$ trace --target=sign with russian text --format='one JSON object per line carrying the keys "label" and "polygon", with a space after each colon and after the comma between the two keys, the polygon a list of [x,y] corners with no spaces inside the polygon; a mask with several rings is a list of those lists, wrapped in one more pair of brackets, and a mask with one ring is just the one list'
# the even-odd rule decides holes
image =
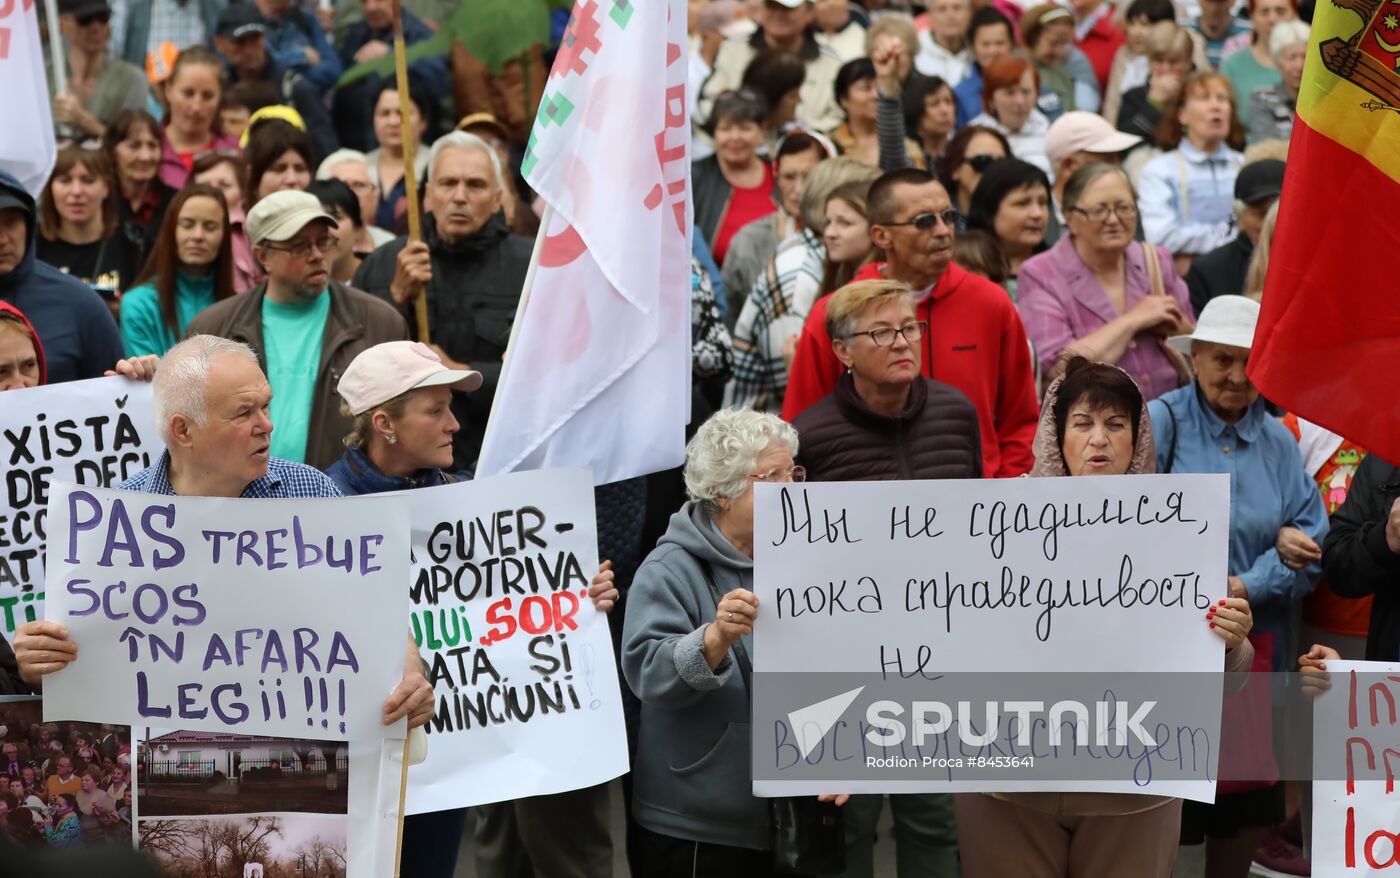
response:
{"label": "sign with russian text", "polygon": [[377,740],[405,730],[380,724],[382,705],[403,675],[408,613],[402,585],[408,578],[408,527],[398,499],[375,497],[352,504],[343,499],[257,500],[162,496],[56,484],[51,487],[46,618],[67,627],[80,652],[73,664],[45,679],[45,718],[169,725],[199,731],[221,731],[289,737]]}
{"label": "sign with russian text", "polygon": [[1216,474],[962,481],[864,482],[756,486],[754,591],[760,601],[753,646],[753,759],[757,795],[790,795],[817,792],[1083,791],[1155,793],[1213,801],[1220,726],[1224,641],[1211,631],[1207,615],[1227,592],[1229,480]]}
{"label": "sign with russian text", "polygon": [[19,624],[43,617],[45,518],[51,483],[63,481],[94,487],[113,487],[150,465],[162,450],[154,418],[151,384],[119,376],[8,391],[0,408],[0,457],[4,472],[4,501],[0,510],[0,636],[11,637]]}
{"label": "sign with russian text", "polygon": [[591,474],[584,469],[524,472],[412,492],[412,626],[437,696],[436,714],[428,727],[428,760],[410,768],[407,813],[414,814],[580,789],[608,781],[629,770],[620,691],[607,618],[595,609],[587,593],[598,564]]}

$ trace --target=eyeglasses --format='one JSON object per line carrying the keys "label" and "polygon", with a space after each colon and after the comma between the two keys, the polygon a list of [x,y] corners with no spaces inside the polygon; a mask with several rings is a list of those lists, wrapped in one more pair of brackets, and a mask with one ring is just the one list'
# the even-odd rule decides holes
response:
{"label": "eyeglasses", "polygon": [[960,213],[954,208],[949,208],[940,212],[928,212],[919,214],[908,221],[875,223],[885,227],[914,226],[916,230],[923,232],[932,231],[938,226],[939,222],[951,229],[955,228]]}
{"label": "eyeglasses", "polygon": [[891,327],[885,327],[852,333],[851,337],[866,335],[870,337],[873,343],[878,347],[892,347],[896,334],[900,335],[910,344],[917,343],[923,336],[927,328],[927,321],[914,321],[897,328]]}
{"label": "eyeglasses", "polygon": [[1068,208],[1072,211],[1079,213],[1093,222],[1104,222],[1111,213],[1123,220],[1135,218],[1139,212],[1136,206],[1128,203],[1121,203],[1113,205],[1098,205],[1087,209],[1076,207]]}
{"label": "eyeglasses", "polygon": [[338,244],[338,239],[334,236],[327,235],[313,241],[303,240],[287,246],[278,246],[270,244],[262,245],[267,249],[287,253],[295,258],[302,259],[309,257],[313,247],[323,254],[330,254]]}
{"label": "eyeglasses", "polygon": [[976,155],[966,156],[964,161],[977,173],[983,173],[990,164],[1001,159],[1001,157],[987,154],[978,154]]}
{"label": "eyeglasses", "polygon": [[804,482],[807,474],[805,468],[801,466],[794,466],[790,468],[777,468],[765,473],[750,473],[748,477],[757,481],[782,483],[787,482],[799,483]]}

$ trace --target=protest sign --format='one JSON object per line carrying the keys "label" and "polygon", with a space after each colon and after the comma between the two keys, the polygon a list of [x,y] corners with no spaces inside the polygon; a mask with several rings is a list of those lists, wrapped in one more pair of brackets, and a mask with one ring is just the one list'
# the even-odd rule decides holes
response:
{"label": "protest sign", "polygon": [[437,696],[436,715],[428,727],[428,759],[410,768],[407,813],[414,814],[579,789],[604,782],[627,772],[628,762],[620,692],[606,615],[595,611],[587,592],[598,565],[591,475],[585,469],[526,472],[412,492],[412,626]]}
{"label": "protest sign", "polygon": [[1334,878],[1393,874],[1400,869],[1400,793],[1395,790],[1395,777],[1400,765],[1400,725],[1397,721],[1397,702],[1400,698],[1400,664],[1383,662],[1327,661],[1330,689],[1315,697],[1313,720],[1313,789],[1312,874],[1318,878]]}
{"label": "protest sign", "polygon": [[[138,777],[130,761],[131,727],[83,722],[42,723],[42,699],[32,696],[0,696],[0,792],[12,795],[4,829],[12,841],[23,846],[77,846],[116,843],[133,843],[133,805]],[[10,816],[23,808],[30,820]]]}
{"label": "protest sign", "polygon": [[0,412],[0,457],[5,469],[4,508],[0,510],[0,635],[10,638],[19,624],[43,617],[45,515],[51,483],[60,481],[98,487],[113,487],[148,466],[162,450],[154,419],[151,384],[120,377],[109,377],[6,392]]}
{"label": "protest sign", "polygon": [[355,742],[281,738],[183,730],[148,729],[138,748],[142,787],[137,810],[137,845],[151,853],[169,874],[312,875],[328,878],[375,878],[393,873],[402,744],[396,741]]}
{"label": "protest sign", "polygon": [[1219,735],[1223,642],[1209,630],[1205,614],[1227,591],[1229,482],[1217,474],[1013,480],[758,484],[755,500],[755,590],[761,606],[754,631],[753,669],[755,793],[763,796],[813,792],[1068,791],[1146,792],[1212,801]]}
{"label": "protest sign", "polygon": [[408,580],[408,527],[398,499],[373,497],[351,504],[344,500],[253,500],[163,496],[54,484],[51,489],[46,618],[67,626],[81,653],[74,663],[45,679],[46,718],[174,724],[187,729],[296,737],[375,740],[405,731],[381,725],[381,705],[403,676],[407,607],[402,585]]}

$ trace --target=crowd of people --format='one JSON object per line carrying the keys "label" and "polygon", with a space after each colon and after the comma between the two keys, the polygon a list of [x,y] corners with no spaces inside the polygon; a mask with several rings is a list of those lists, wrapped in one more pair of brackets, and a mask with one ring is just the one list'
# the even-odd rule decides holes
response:
{"label": "crowd of people", "polygon": [[[1282,672],[1332,656],[1393,659],[1400,647],[1400,610],[1384,593],[1400,566],[1395,470],[1355,443],[1263,400],[1247,375],[1310,30],[1295,0],[1070,0],[1025,7],[1003,0],[689,0],[689,108],[693,118],[692,411],[684,468],[598,489],[600,557],[593,598],[610,616],[629,704],[628,858],[636,875],[769,875],[767,811],[749,788],[747,658],[758,603],[752,591],[752,484],[761,481],[989,478],[1228,472],[1231,488],[1229,576],[1206,623],[1227,645],[1227,669]],[[52,100],[61,148],[51,177],[36,200],[0,162],[0,391],[114,374],[154,381],[165,456],[125,487],[159,493],[262,498],[348,495],[439,485],[472,478],[542,213],[520,170],[552,50],[542,45],[492,70],[463,45],[409,63],[408,94],[374,73],[337,88],[342,72],[391,53],[389,0],[59,0],[68,88]],[[1214,805],[1142,797],[890,796],[901,875],[1170,875],[1179,843],[1205,843],[1209,876],[1307,875],[1297,798],[1283,782],[1224,785]],[[610,875],[607,787],[480,807],[475,821],[479,874]],[[8,823],[57,839],[122,820],[120,754],[92,759],[48,727],[9,774]],[[404,875],[451,876],[465,815],[457,810],[409,818]],[[33,622],[15,634],[20,689],[73,658],[64,632]],[[882,797],[843,797],[849,875],[868,875]],[[384,716],[426,723],[433,701],[413,648]],[[409,45],[430,39],[454,10],[439,0],[406,0],[403,25]],[[421,189],[422,240],[407,238],[409,179]],[[417,344],[414,307],[424,299],[433,345]]]}

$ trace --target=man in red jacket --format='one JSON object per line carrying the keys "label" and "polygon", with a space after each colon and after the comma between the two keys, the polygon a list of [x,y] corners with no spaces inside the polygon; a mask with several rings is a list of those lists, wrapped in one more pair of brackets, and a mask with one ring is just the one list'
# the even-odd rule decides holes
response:
{"label": "man in red jacket", "polygon": [[[1032,442],[1039,415],[1028,341],[1016,308],[1005,291],[990,281],[971,274],[951,262],[954,214],[947,191],[926,171],[910,168],[887,173],[873,183],[867,201],[872,242],[886,253],[888,262],[864,265],[855,280],[883,278],[901,281],[913,288],[918,319],[929,323],[923,341],[922,374],[961,389],[977,408],[983,450],[984,472],[993,477],[1014,477],[1028,472],[1033,464]],[[842,369],[826,330],[826,297],[817,302],[806,319],[789,377],[781,417],[789,421],[833,390]]]}

